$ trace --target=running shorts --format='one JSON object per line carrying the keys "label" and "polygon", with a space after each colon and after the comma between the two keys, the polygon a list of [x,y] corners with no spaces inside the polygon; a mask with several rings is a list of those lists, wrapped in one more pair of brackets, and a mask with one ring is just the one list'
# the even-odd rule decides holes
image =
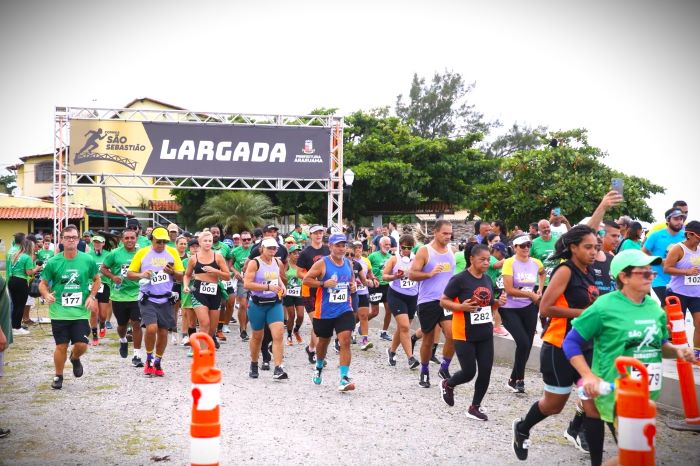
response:
{"label": "running shorts", "polygon": [[277,322],[285,322],[285,316],[282,304],[279,300],[272,304],[257,304],[250,300],[248,304],[247,314],[251,327],[253,331],[259,331],[264,330],[265,326]]}
{"label": "running shorts", "polygon": [[379,285],[379,286],[375,288],[369,288],[369,302],[373,304],[383,303],[387,303],[387,299],[389,284]]}
{"label": "running shorts", "polygon": [[88,319],[66,320],[52,319],[51,322],[52,332],[56,345],[70,343],[70,344],[81,343],[89,343],[88,336],[90,333],[90,327]]}
{"label": "running shorts", "polygon": [[331,338],[334,332],[338,334],[345,331],[352,331],[355,327],[355,319],[353,311],[348,311],[334,318],[321,319],[313,318],[312,325],[316,335],[321,338]]}
{"label": "running shorts", "polygon": [[421,303],[417,305],[418,310],[417,311],[421,330],[425,333],[432,331],[439,323],[445,320],[452,320],[452,313],[449,313],[442,308],[439,301],[428,301],[430,302]]}
{"label": "running shorts", "polygon": [[176,328],[177,325],[173,316],[172,305],[170,302],[160,303],[154,303],[149,300],[145,300],[145,302],[140,302],[139,305],[141,316],[142,325],[145,326],[155,324],[160,328],[164,328],[171,329]]}
{"label": "running shorts", "polygon": [[415,317],[417,306],[417,295],[411,296],[400,293],[389,287],[388,294],[388,304],[393,315],[396,316],[402,314],[407,314],[410,321]]}
{"label": "running shorts", "polygon": [[[543,342],[540,353],[540,369],[544,384],[545,391],[556,394],[562,395],[571,393],[572,387],[581,377],[576,370],[570,363],[565,354],[562,348],[557,347],[547,342]],[[582,352],[589,366],[592,364],[592,349]]]}
{"label": "running shorts", "polygon": [[304,305],[303,300],[301,297],[293,296],[284,296],[283,299],[283,305],[286,306],[302,306]]}
{"label": "running shorts", "polygon": [[192,303],[193,307],[199,307],[204,306],[211,310],[218,310],[221,303],[221,295],[217,283],[211,283],[216,286],[215,294],[206,294],[200,292],[200,286],[203,282],[195,280],[190,288],[192,297]]}
{"label": "running shorts", "polygon": [[140,321],[141,317],[139,305],[138,301],[126,301],[122,302],[118,301],[113,301],[112,304],[113,313],[117,320],[118,326],[123,326],[127,325],[129,321]]}
{"label": "running shorts", "polygon": [[680,300],[681,308],[685,318],[686,310],[690,311],[692,314],[700,311],[700,298],[696,297],[691,297],[675,293],[672,290],[668,289],[665,297],[672,296],[676,297]]}
{"label": "running shorts", "polygon": [[97,293],[95,297],[98,303],[109,303],[110,297],[110,289],[109,285],[105,283],[101,283],[100,287],[101,291]]}

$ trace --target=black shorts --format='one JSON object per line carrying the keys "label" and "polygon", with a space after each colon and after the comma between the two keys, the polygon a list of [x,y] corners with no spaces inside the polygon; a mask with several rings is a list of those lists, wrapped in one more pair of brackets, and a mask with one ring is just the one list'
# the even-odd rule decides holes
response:
{"label": "black shorts", "polygon": [[[543,342],[540,353],[540,369],[545,386],[545,390],[557,394],[567,394],[571,392],[571,387],[581,378],[576,370],[570,363],[562,349],[547,342]],[[593,349],[583,351],[583,355],[590,367],[592,364]]]}
{"label": "black shorts", "polygon": [[145,300],[145,302],[140,302],[139,306],[141,314],[143,326],[154,324],[157,324],[158,328],[174,329],[178,327],[173,316],[172,308],[172,304],[167,301],[164,303],[154,303],[149,300]]}
{"label": "black shorts", "polygon": [[331,338],[335,329],[336,335],[345,331],[352,331],[355,326],[355,318],[353,312],[344,312],[344,313],[334,318],[329,318],[323,319],[313,318],[312,325],[313,325],[313,329],[316,335],[321,338]]}
{"label": "black shorts", "polygon": [[388,294],[388,304],[393,315],[396,316],[402,314],[407,314],[410,321],[415,317],[417,306],[417,295],[411,296],[397,292],[397,291],[389,287]]}
{"label": "black shorts", "polygon": [[212,295],[199,292],[201,282],[197,280],[193,282],[191,289],[192,303],[194,308],[204,306],[211,310],[218,310],[221,305],[221,296],[217,284],[213,283],[216,287],[216,293]]}
{"label": "black shorts", "polygon": [[303,300],[301,297],[293,296],[284,296],[283,299],[283,306],[289,307],[292,306],[294,307],[299,306],[303,306],[304,304]]}
{"label": "black shorts", "polygon": [[664,286],[658,286],[652,288],[654,292],[660,301],[662,307],[665,307],[666,303],[665,304],[665,300],[667,293],[667,288]]}
{"label": "black shorts", "polygon": [[304,306],[307,313],[311,313],[315,311],[315,303],[316,289],[312,289],[312,291],[311,296],[306,297],[302,297],[302,302]]}
{"label": "black shorts", "polygon": [[681,309],[685,318],[686,313],[686,309],[692,313],[700,312],[700,297],[691,297],[675,293],[672,290],[668,289],[666,295],[667,296],[673,296],[677,297],[680,301]]}
{"label": "black shorts", "polygon": [[182,284],[178,282],[176,282],[173,284],[172,291],[177,293],[180,294],[182,290]]}
{"label": "black shorts", "polygon": [[118,325],[121,326],[127,325],[129,321],[137,322],[141,320],[141,315],[138,301],[126,301],[122,302],[118,301],[113,301],[112,304],[113,313],[117,320]]}
{"label": "black shorts", "polygon": [[109,303],[110,297],[110,289],[109,285],[105,283],[101,283],[101,285],[102,291],[97,293],[95,297],[98,303]]}
{"label": "black shorts", "polygon": [[369,295],[367,294],[358,294],[358,308],[369,307]]}
{"label": "black shorts", "polygon": [[371,304],[386,303],[388,294],[389,284],[381,285],[376,288],[369,288],[369,301]]}
{"label": "black shorts", "polygon": [[51,319],[52,332],[56,345],[68,343],[72,344],[79,343],[83,343],[87,344],[89,341],[88,336],[90,333],[90,327],[88,319],[68,320]]}
{"label": "black shorts", "polygon": [[447,316],[445,311],[441,306],[439,301],[432,301],[418,304],[418,316],[421,330],[425,333],[432,331],[439,323],[445,320],[452,320],[452,315],[450,312]]}

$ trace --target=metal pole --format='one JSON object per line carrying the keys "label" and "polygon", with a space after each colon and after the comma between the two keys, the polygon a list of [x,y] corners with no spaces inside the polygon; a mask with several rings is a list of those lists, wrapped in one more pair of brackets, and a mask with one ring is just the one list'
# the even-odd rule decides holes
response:
{"label": "metal pole", "polygon": [[101,177],[101,192],[102,198],[103,220],[103,229],[108,232],[108,217],[107,208],[106,195],[105,178],[103,174]]}

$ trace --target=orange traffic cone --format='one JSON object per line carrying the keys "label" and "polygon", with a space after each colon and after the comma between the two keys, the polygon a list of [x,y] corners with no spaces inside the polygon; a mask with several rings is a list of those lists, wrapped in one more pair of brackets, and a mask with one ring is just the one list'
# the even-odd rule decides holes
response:
{"label": "orange traffic cone", "polygon": [[[190,335],[190,341],[193,353],[191,375],[193,404],[192,408],[190,461],[193,466],[218,465],[220,452],[220,432],[221,432],[219,407],[220,403],[220,393],[221,371],[215,367],[215,348],[213,339],[207,334],[200,332]],[[205,342],[207,349],[201,349],[199,342]]]}
{"label": "orange traffic cone", "polygon": [[[655,461],[656,404],[649,399],[649,378],[647,368],[635,358],[622,356],[616,359],[615,363],[620,376],[617,380],[615,396],[617,419],[619,462],[620,466],[653,466]],[[641,379],[634,379],[628,376],[626,368],[631,367],[637,370],[641,375]]]}
{"label": "orange traffic cone", "polygon": [[[677,359],[676,362],[679,379],[679,383],[685,416],[685,420],[675,421],[668,421],[667,424],[670,428],[677,430],[687,430],[700,432],[700,409],[699,411],[692,364],[682,359]],[[668,323],[673,345],[679,347],[688,347],[688,342],[685,327],[685,322],[679,298],[675,296],[670,296],[666,298],[666,310]]]}

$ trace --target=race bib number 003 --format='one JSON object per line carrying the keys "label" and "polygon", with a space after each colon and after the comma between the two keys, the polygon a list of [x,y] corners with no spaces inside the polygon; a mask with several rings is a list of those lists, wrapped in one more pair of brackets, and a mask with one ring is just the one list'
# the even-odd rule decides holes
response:
{"label": "race bib number 003", "polygon": [[700,275],[692,275],[690,276],[685,276],[684,279],[684,285],[689,286],[700,286]]}
{"label": "race bib number 003", "polygon": [[63,293],[61,297],[61,305],[65,307],[77,307],[82,305],[83,300],[83,296],[82,292],[77,292],[73,293]]}
{"label": "race bib number 003", "polygon": [[470,320],[472,325],[484,324],[493,322],[492,310],[491,307],[483,307],[475,311],[470,313]]}
{"label": "race bib number 003", "polygon": [[212,295],[212,296],[217,294],[217,283],[201,282],[200,284],[199,291],[201,294]]}
{"label": "race bib number 003", "polygon": [[[649,378],[649,391],[655,391],[660,390],[662,386],[662,380],[663,368],[662,363],[648,363],[644,364],[647,369]],[[641,373],[632,367],[631,372],[631,378],[637,380],[641,379]]]}
{"label": "race bib number 003", "polygon": [[340,289],[336,288],[331,290],[330,289],[329,298],[329,303],[343,303],[348,301],[348,289]]}
{"label": "race bib number 003", "polygon": [[169,275],[163,271],[156,271],[158,272],[154,272],[151,276],[151,284],[154,285],[165,283],[169,282],[170,280]]}

